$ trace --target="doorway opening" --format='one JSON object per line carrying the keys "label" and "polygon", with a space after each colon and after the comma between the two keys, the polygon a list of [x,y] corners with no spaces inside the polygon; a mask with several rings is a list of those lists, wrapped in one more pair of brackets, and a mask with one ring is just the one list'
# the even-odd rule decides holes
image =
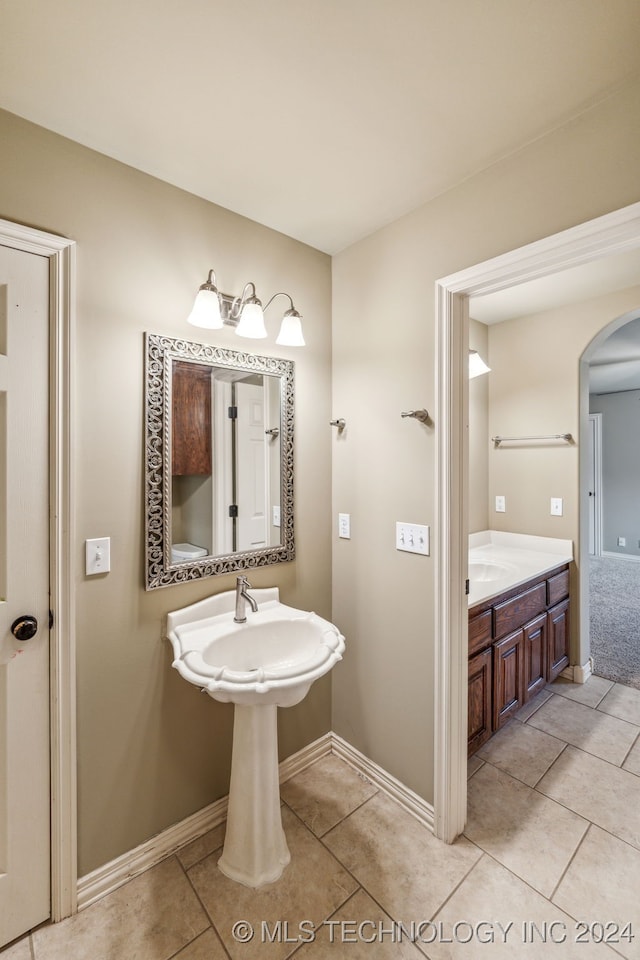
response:
{"label": "doorway opening", "polygon": [[[437,444],[436,506],[437,548],[434,622],[436,642],[435,657],[435,762],[434,831],[439,838],[450,843],[465,829],[467,797],[466,770],[467,710],[467,606],[464,590],[468,561],[468,445],[466,425],[468,404],[468,297],[497,292],[543,277],[640,247],[640,203],[635,204],[447,277],[436,283],[436,422]],[[579,493],[579,529],[576,533],[581,582],[588,564],[588,499],[586,490]],[[577,617],[581,627],[577,649],[572,650],[571,663],[581,666],[588,655],[588,632],[581,629],[588,620],[588,594],[582,581]]]}
{"label": "doorway opening", "polygon": [[611,320],[594,338],[581,357],[581,378],[582,424],[588,425],[581,439],[587,449],[588,467],[580,482],[587,487],[589,540],[588,566],[583,579],[589,594],[589,651],[594,672],[606,679],[640,689],[640,562],[640,523],[637,510],[637,492],[640,481],[640,313],[638,309]]}

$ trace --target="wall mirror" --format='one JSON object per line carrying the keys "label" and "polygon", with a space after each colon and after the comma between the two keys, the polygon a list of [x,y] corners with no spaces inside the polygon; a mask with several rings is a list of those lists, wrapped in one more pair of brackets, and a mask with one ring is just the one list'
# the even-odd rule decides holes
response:
{"label": "wall mirror", "polygon": [[150,589],[294,559],[293,471],[294,362],[148,333],[145,337],[146,349],[145,391],[146,449],[146,589]]}

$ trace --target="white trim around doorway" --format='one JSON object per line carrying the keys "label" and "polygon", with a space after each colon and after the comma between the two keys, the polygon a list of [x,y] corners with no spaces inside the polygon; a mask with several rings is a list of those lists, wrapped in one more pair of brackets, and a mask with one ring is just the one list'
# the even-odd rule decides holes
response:
{"label": "white trim around doorway", "polygon": [[[493,292],[640,246],[640,202],[554,235],[436,281],[436,413],[434,418],[437,436],[436,503],[436,570],[434,622],[435,648],[435,766],[434,815],[435,835],[449,843],[463,831],[466,819],[467,699],[467,609],[464,584],[467,575],[468,449],[466,433],[468,322],[467,297]],[[588,567],[586,561],[588,545],[580,538],[581,578]],[[580,494],[580,516],[586,517],[586,490]]]}
{"label": "white trim around doorway", "polygon": [[74,604],[75,585],[73,486],[73,364],[75,321],[75,241],[0,219],[0,245],[48,257],[50,284],[50,510],[50,559],[52,626],[50,633],[51,814],[51,919],[56,922],[77,911],[77,859],[75,639]]}

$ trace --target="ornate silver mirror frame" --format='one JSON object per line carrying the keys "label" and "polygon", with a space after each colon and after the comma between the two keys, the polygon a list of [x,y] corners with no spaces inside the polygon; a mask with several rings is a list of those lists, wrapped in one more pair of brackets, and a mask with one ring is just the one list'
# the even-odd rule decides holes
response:
{"label": "ornate silver mirror frame", "polygon": [[[294,362],[235,351],[221,347],[146,333],[145,398],[146,519],[145,528],[146,552],[145,560],[146,590],[153,589],[294,559],[293,458],[294,391]],[[254,374],[264,374],[280,378],[280,512],[281,539],[278,545],[220,555],[209,555],[196,560],[172,562],[172,365],[174,361],[185,361]]]}

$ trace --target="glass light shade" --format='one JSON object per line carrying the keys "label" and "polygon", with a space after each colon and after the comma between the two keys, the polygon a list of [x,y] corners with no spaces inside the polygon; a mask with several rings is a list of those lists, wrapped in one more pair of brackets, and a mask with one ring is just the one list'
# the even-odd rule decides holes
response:
{"label": "glass light shade", "polygon": [[257,302],[248,301],[243,307],[240,316],[239,322],[236,328],[236,332],[238,336],[255,339],[266,338],[267,334],[264,321],[264,316],[261,304]]}
{"label": "glass light shade", "polygon": [[288,311],[283,317],[279,333],[276,339],[276,343],[280,345],[293,346],[305,346],[305,341],[303,335],[301,324],[301,317],[296,313]]}
{"label": "glass light shade", "polygon": [[223,327],[223,322],[221,314],[220,305],[217,292],[213,290],[201,288],[196,296],[193,308],[188,318],[188,323],[197,327],[211,329],[219,329]]}
{"label": "glass light shade", "polygon": [[489,372],[491,368],[484,362],[477,351],[471,350],[469,352],[469,379],[471,379]]}

